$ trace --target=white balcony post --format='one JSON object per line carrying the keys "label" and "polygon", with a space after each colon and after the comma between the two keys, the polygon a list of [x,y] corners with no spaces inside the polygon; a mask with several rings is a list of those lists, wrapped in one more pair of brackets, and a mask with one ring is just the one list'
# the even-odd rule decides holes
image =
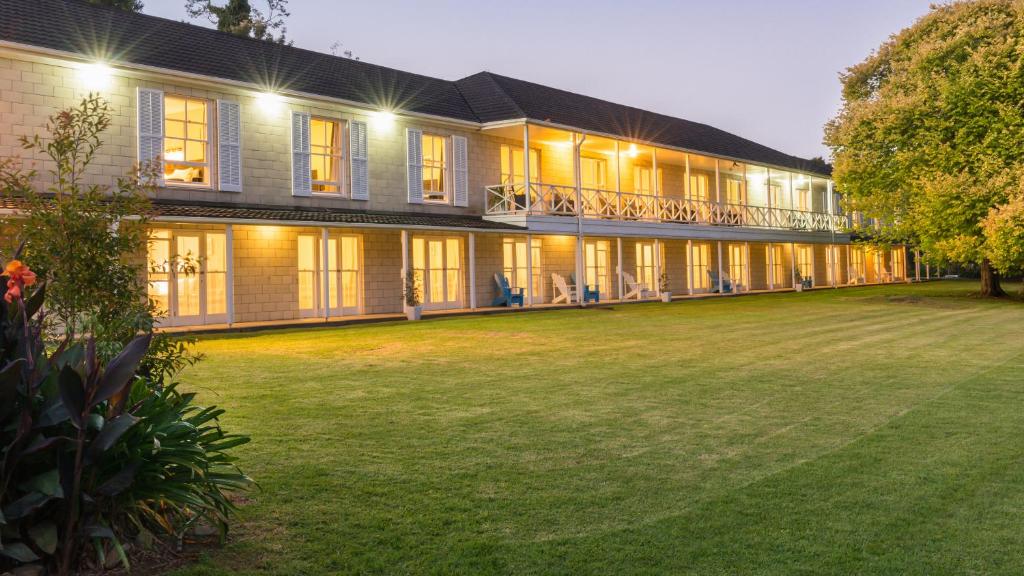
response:
{"label": "white balcony post", "polygon": [[722,245],[721,241],[717,241],[717,255],[718,283],[718,292],[720,295],[724,293],[724,282],[722,260],[723,262],[723,254]]}
{"label": "white balcony post", "polygon": [[233,250],[233,225],[228,223],[225,227],[225,246],[226,268],[226,286],[225,286],[227,325],[231,326],[234,322],[234,273]]}
{"label": "white balcony post", "polygon": [[476,249],[475,234],[471,232],[468,235],[468,258],[470,302],[470,309],[474,310],[477,308],[476,273]]}
{"label": "white balcony post", "polygon": [[620,141],[614,140],[615,145],[614,149],[615,155],[615,176],[616,180],[615,184],[616,200],[616,216],[621,219],[623,216],[623,210],[621,184],[620,146]]}
{"label": "white balcony post", "polygon": [[744,268],[745,274],[746,292],[751,292],[751,272],[750,249],[749,242],[744,242],[744,252],[745,264]]}
{"label": "white balcony post", "polygon": [[796,211],[797,208],[795,203],[794,190],[794,186],[793,173],[789,171],[789,188],[790,210]]}
{"label": "white balcony post", "polygon": [[322,310],[325,321],[330,317],[330,284],[329,245],[329,233],[327,227],[321,228],[321,245],[322,279],[321,277],[322,293],[321,304],[324,310]]}
{"label": "white balcony post", "polygon": [[528,234],[526,236],[526,262],[527,276],[526,297],[527,305],[532,307],[534,303],[533,284],[532,280],[533,276],[532,247],[532,235]]}
{"label": "white balcony post", "polygon": [[715,184],[716,202],[721,206],[722,202],[720,184],[720,172],[719,161],[716,157],[715,162]]}
{"label": "white balcony post", "polygon": [[829,248],[831,256],[832,280],[832,284],[833,288],[838,288],[838,247],[833,244],[829,244]]}
{"label": "white balcony post", "polygon": [[921,280],[920,251],[915,249],[915,272],[916,282],[920,282]]}
{"label": "white balcony post", "polygon": [[660,281],[661,275],[661,259],[660,255],[661,247],[660,240],[656,237],[654,240],[654,251],[653,255],[654,259],[655,279],[654,278],[655,285],[654,289],[657,296],[660,297],[661,293]]}
{"label": "white balcony post", "polygon": [[533,204],[531,189],[531,171],[530,160],[530,135],[529,124],[524,122],[523,149],[524,178],[526,209],[527,213],[531,213]]}
{"label": "white balcony post", "polygon": [[768,253],[767,257],[768,267],[768,280],[769,290],[772,291],[775,289],[774,282],[774,251],[772,243],[768,243],[767,248]]}
{"label": "white balcony post", "polygon": [[661,209],[658,176],[657,155],[656,148],[652,147],[651,151],[652,157],[652,173],[651,177],[652,185],[652,194],[654,197],[654,218],[657,220],[661,220]]}
{"label": "white balcony post", "polygon": [[401,244],[401,266],[402,266],[400,275],[402,284],[402,303],[403,309],[405,308],[406,296],[405,292],[407,284],[407,276],[409,273],[409,242],[408,231],[404,229],[400,232]]}
{"label": "white balcony post", "polygon": [[791,278],[792,286],[795,291],[796,288],[796,272],[797,264],[795,248],[795,243],[790,243],[791,251]]}
{"label": "white balcony post", "polygon": [[847,284],[850,284],[853,279],[849,277],[849,272],[852,267],[851,251],[851,247],[848,243],[846,246],[847,270]]}
{"label": "white balcony post", "polygon": [[620,301],[624,299],[623,276],[623,270],[622,266],[623,256],[622,237],[616,237],[617,247],[617,284],[618,298]]}
{"label": "white balcony post", "polygon": [[686,257],[687,263],[687,273],[688,295],[692,296],[694,292],[693,271],[693,251],[692,240],[687,240],[687,253]]}
{"label": "white balcony post", "polygon": [[585,303],[583,297],[583,293],[585,284],[583,256],[585,238],[581,234],[577,236],[577,242],[575,254],[575,258],[576,280],[575,284],[576,288],[577,304],[584,307]]}
{"label": "white balcony post", "polygon": [[690,169],[689,154],[685,154],[685,180],[684,185],[685,195],[688,201],[692,201],[692,195],[690,177]]}

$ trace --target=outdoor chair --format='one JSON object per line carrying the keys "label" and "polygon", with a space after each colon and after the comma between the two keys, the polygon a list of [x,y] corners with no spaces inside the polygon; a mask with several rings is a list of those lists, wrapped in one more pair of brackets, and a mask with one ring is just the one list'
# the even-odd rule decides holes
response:
{"label": "outdoor chair", "polygon": [[624,272],[622,274],[624,287],[623,298],[625,300],[632,299],[634,298],[639,300],[649,296],[650,292],[646,285],[637,281],[631,274]]}
{"label": "outdoor chair", "polygon": [[589,285],[585,284],[580,285],[576,281],[575,274],[570,274],[570,280],[572,284],[578,288],[582,285],[582,289],[579,293],[582,303],[591,302],[599,303],[600,299],[599,291],[596,287],[592,289]]}
{"label": "outdoor chair", "polygon": [[732,293],[734,288],[731,281],[728,275],[723,273],[721,286],[719,282],[718,272],[711,270],[707,271],[711,285],[711,289],[713,293],[717,293],[721,290],[722,293]]}
{"label": "outdoor chair", "polygon": [[498,288],[498,294],[491,303],[492,307],[504,306],[509,307],[516,305],[520,307],[524,306],[524,288],[511,287],[507,277],[501,274],[495,273],[494,278]]}
{"label": "outdoor chair", "polygon": [[552,302],[554,304],[562,303],[571,304],[577,301],[576,284],[569,284],[564,277],[556,273],[552,273],[552,281],[555,293]]}
{"label": "outdoor chair", "polygon": [[855,285],[864,284],[865,280],[863,276],[862,277],[856,267],[850,266],[848,269],[848,285]]}

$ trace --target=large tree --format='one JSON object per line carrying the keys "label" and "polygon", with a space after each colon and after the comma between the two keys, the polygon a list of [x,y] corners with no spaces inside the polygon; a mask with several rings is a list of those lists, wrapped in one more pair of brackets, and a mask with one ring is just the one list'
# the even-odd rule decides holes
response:
{"label": "large tree", "polygon": [[252,7],[249,0],[228,0],[222,5],[215,4],[212,0],[186,0],[186,11],[192,18],[206,16],[221,31],[243,37],[247,37],[287,44],[285,22],[290,13],[287,7],[288,0],[266,0],[266,11]]}
{"label": "large tree", "polygon": [[1013,259],[1012,243],[1024,237],[1019,207],[1024,170],[1024,2],[1019,0],[974,0],[935,6],[912,26],[893,36],[862,62],[843,73],[843,109],[826,127],[826,143],[833,151],[836,186],[846,195],[848,208],[887,222],[882,239],[906,241],[917,245],[933,260],[977,266],[981,274],[983,295],[1000,296],[999,272],[1008,273],[1021,263]]}

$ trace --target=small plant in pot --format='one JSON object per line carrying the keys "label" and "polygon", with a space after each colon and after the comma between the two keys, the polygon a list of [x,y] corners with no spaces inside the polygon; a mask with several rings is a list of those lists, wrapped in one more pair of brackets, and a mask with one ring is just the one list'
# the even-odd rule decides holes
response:
{"label": "small plant in pot", "polygon": [[405,278],[404,285],[405,312],[408,320],[413,321],[421,319],[422,313],[422,297],[420,287],[416,282],[413,274],[407,273]]}
{"label": "small plant in pot", "polygon": [[804,288],[804,279],[799,271],[794,271],[794,288],[796,292],[802,292]]}
{"label": "small plant in pot", "polygon": [[662,301],[667,303],[672,301],[672,293],[670,290],[669,276],[666,272],[662,272],[659,278],[659,289]]}

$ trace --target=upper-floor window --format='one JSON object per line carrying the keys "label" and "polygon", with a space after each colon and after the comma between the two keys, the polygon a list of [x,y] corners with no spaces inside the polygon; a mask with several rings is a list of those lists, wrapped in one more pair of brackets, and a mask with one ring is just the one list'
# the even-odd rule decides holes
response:
{"label": "upper-floor window", "polygon": [[195,185],[210,185],[210,106],[208,101],[204,99],[174,95],[166,95],[164,99],[164,126],[163,169],[165,182]]}
{"label": "upper-floor window", "polygon": [[690,184],[690,198],[699,201],[708,201],[708,177],[704,174],[691,174],[689,178]]}
{"label": "upper-floor window", "polygon": [[342,131],[343,127],[342,122],[314,117],[310,119],[310,156],[311,190],[315,193],[340,194],[344,192],[342,173],[343,161]]}
{"label": "upper-floor window", "polygon": [[743,204],[743,198],[742,181],[740,180],[730,178],[725,180],[726,184],[726,204],[738,205]]}
{"label": "upper-floor window", "polygon": [[[639,194],[643,194],[648,195],[655,194],[654,190],[655,188],[651,180],[652,174],[652,169],[648,167],[635,167],[633,172],[634,174],[634,191]],[[663,171],[660,167],[657,171],[657,179],[659,183],[658,188],[658,193],[660,193],[660,183],[663,179]]]}
{"label": "upper-floor window", "polygon": [[606,159],[586,157],[580,157],[581,177],[581,187],[589,189],[603,190],[607,188],[607,164]]}
{"label": "upper-floor window", "polygon": [[448,137],[424,133],[422,139],[423,201],[448,203],[450,186],[448,174],[449,167],[448,156]]}
{"label": "upper-floor window", "polygon": [[[500,149],[501,157],[501,184],[523,183],[525,179],[524,172],[523,148],[506,145],[501,145]],[[532,182],[541,182],[540,149],[530,147],[529,169]]]}

